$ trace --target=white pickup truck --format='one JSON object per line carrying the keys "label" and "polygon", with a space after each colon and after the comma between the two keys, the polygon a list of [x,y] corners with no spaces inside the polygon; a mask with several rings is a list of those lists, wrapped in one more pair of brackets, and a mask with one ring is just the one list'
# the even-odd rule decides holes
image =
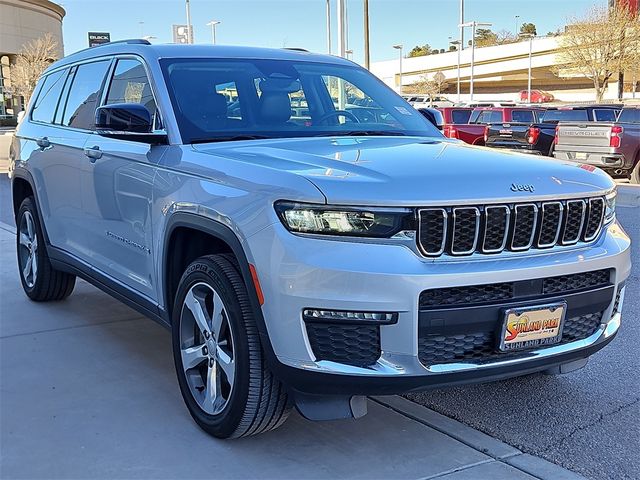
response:
{"label": "white pickup truck", "polygon": [[573,161],[598,166],[614,177],[629,177],[632,183],[640,184],[640,107],[625,107],[620,112],[616,122],[560,122],[556,129],[554,156],[559,159]]}

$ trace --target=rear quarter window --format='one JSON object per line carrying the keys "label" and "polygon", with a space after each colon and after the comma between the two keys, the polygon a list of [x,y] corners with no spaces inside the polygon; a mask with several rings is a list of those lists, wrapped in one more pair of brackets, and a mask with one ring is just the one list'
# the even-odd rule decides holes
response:
{"label": "rear quarter window", "polygon": [[452,109],[451,114],[452,123],[457,124],[467,124],[469,121],[471,114],[471,110],[453,110]]}
{"label": "rear quarter window", "polygon": [[55,113],[66,78],[67,70],[60,70],[46,76],[42,81],[42,87],[40,90],[31,113],[31,120],[46,123],[53,123]]}
{"label": "rear quarter window", "polygon": [[532,110],[512,110],[512,122],[532,123],[535,121],[534,114]]}

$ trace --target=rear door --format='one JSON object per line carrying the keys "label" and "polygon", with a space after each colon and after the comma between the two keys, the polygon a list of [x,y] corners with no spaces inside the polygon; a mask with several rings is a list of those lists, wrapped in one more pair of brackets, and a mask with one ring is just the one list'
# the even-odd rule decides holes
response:
{"label": "rear door", "polygon": [[83,259],[85,250],[86,228],[82,211],[82,173],[87,161],[84,151],[84,146],[93,126],[93,113],[101,92],[111,60],[100,60],[71,67],[62,71],[55,83],[51,83],[51,88],[45,83],[36,103],[31,114],[31,122],[38,125],[38,134],[39,154],[33,155],[30,161],[38,187],[43,192],[39,198],[51,244]]}
{"label": "rear door", "polygon": [[[86,163],[86,173],[83,179],[83,207],[88,239],[86,246],[93,266],[103,273],[152,300],[157,297],[153,272],[151,213],[153,179],[158,162],[165,150],[165,146],[152,146],[141,142],[111,138],[92,133],[85,147],[95,156]],[[119,57],[116,61],[103,95],[103,104],[134,103],[144,105],[150,112],[155,120],[155,131],[162,131],[162,125],[145,66],[138,57]]]}

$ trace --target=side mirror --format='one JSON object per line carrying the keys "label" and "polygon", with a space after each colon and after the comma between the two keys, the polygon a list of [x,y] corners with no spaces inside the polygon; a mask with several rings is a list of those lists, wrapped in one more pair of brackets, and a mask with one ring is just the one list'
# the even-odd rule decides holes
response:
{"label": "side mirror", "polygon": [[108,105],[97,108],[95,116],[95,124],[98,134],[107,137],[153,144],[157,144],[166,143],[167,139],[166,134],[162,133],[153,133],[153,121],[152,116],[148,109],[142,105],[134,103],[122,103]]}

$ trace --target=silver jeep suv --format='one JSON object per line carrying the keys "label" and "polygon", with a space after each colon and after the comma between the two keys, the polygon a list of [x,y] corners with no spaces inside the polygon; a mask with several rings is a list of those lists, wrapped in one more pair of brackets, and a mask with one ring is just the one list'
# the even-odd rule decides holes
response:
{"label": "silver jeep suv", "polygon": [[473,147],[445,138],[413,108],[364,69],[346,60],[302,51],[181,45],[153,46],[143,41],[123,41],[92,48],[55,62],[43,75],[12,146],[12,192],[17,228],[17,251],[23,289],[33,301],[61,300],[71,294],[77,275],[171,329],[178,383],[190,414],[203,429],[218,437],[236,437],[268,431],[283,423],[293,405],[310,420],[358,417],[366,412],[366,395],[402,393],[449,385],[499,379],[541,371],[561,373],[584,366],[588,357],[610,342],[620,327],[624,285],[630,269],[629,239],[615,219],[615,186],[607,174],[590,167]]}

